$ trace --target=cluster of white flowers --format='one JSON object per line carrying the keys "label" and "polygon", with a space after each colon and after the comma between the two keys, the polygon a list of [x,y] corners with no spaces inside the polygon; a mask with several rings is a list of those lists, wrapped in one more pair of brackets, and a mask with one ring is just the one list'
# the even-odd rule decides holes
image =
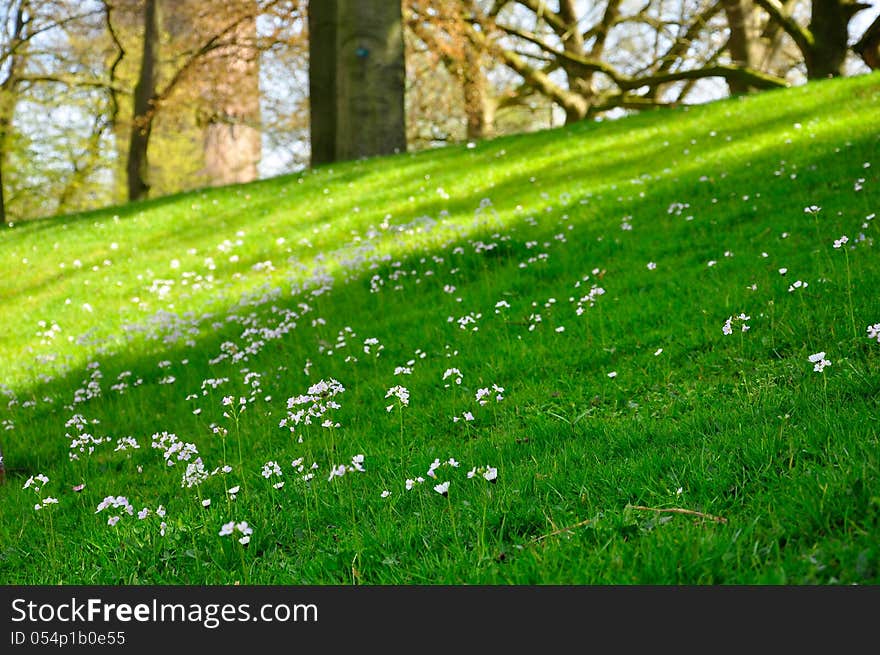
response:
{"label": "cluster of white flowers", "polygon": [[342,406],[334,398],[344,392],[345,388],[336,380],[332,378],[328,380],[321,380],[309,387],[307,394],[289,398],[287,402],[287,416],[279,422],[279,427],[287,427],[293,433],[299,424],[310,425],[314,422],[321,421],[321,426],[325,428],[337,428],[341,425],[325,417],[328,411],[338,409]]}
{"label": "cluster of white flowers", "polygon": [[384,349],[384,345],[381,344],[377,338],[368,338],[364,340],[363,349],[364,353],[368,355],[373,354],[373,347],[375,347],[375,355],[377,358],[380,354],[380,352]]}
{"label": "cluster of white flowers", "polygon": [[880,323],[875,323],[875,324],[867,326],[867,337],[870,339],[876,339],[880,344]]}
{"label": "cluster of white flowers", "polygon": [[503,399],[504,388],[503,388],[493,383],[491,390],[488,388],[479,388],[476,392],[476,401],[482,406],[486,405],[488,402],[487,398],[492,395],[493,391],[495,394],[495,401],[500,403]]}
{"label": "cluster of white flowers", "polygon": [[448,317],[448,322],[456,322],[461,330],[467,330],[470,325],[474,326],[469,329],[472,331],[479,331],[478,321],[482,318],[482,313],[469,312],[471,313],[456,319],[452,316]]}
{"label": "cluster of white flowers", "polygon": [[467,477],[470,479],[480,475],[485,479],[493,484],[497,482],[498,473],[497,468],[487,465],[485,466],[475,467],[468,472]]}
{"label": "cluster of white flowers", "polygon": [[606,293],[605,289],[593,283],[589,292],[578,299],[575,312],[577,316],[581,316],[585,310],[585,306],[592,307],[595,305],[598,297]]}
{"label": "cluster of white flowers", "polygon": [[814,372],[822,372],[825,367],[829,366],[832,362],[826,359],[826,353],[822,351],[809,356],[809,361],[814,364]]}
{"label": "cluster of white flowers", "polygon": [[164,432],[152,434],[152,447],[163,451],[163,457],[166,462],[167,466],[173,466],[176,461],[187,461],[191,460],[193,456],[198,454],[198,450],[194,443],[183,442],[179,440],[175,433]]}
{"label": "cluster of white flowers", "polygon": [[236,418],[242,414],[246,409],[248,399],[242,396],[237,399],[237,404],[234,396],[229,395],[223,397],[221,402],[223,406],[231,408],[230,410],[224,410],[223,415],[224,418]]}
{"label": "cluster of white flowers", "polygon": [[742,312],[739,316],[730,316],[725,322],[722,328],[723,335],[731,335],[733,332],[733,326],[734,322],[738,321],[742,323],[741,330],[743,332],[749,331],[750,326],[744,322],[750,320],[751,317]]}
{"label": "cluster of white flowers", "polygon": [[313,462],[308,472],[305,472],[304,458],[300,457],[292,461],[291,465],[301,477],[304,482],[308,482],[314,478],[314,473],[310,472],[319,468],[318,462]]}
{"label": "cluster of white flowers", "polygon": [[425,478],[420,476],[413,479],[406,479],[405,484],[405,489],[408,491],[412,490],[417,484],[421,484],[425,482]]}
{"label": "cluster of white flowers", "polygon": [[246,546],[250,541],[253,530],[246,521],[237,522],[235,521],[230,521],[222,526],[218,534],[222,537],[236,534],[236,533],[241,535],[238,539],[239,543]]}
{"label": "cluster of white flowers", "polygon": [[363,465],[365,457],[363,454],[358,454],[352,457],[351,464],[347,465],[343,464],[335,465],[331,466],[331,471],[327,482],[334,480],[332,479],[336,477],[342,477],[348,472],[365,472]]}
{"label": "cluster of white flowers", "polygon": [[114,452],[124,451],[130,449],[139,449],[140,445],[135,438],[131,436],[118,438],[116,447],[114,450]]}
{"label": "cluster of white flowers", "polygon": [[[39,502],[34,505],[34,510],[38,511],[50,505],[58,504],[58,499],[50,496],[43,497],[42,493],[42,489],[49,482],[49,478],[43,474],[29,477],[22,488],[26,489],[30,488],[36,493],[39,498]],[[0,463],[2,463],[2,457],[0,457]]]}
{"label": "cluster of white flowers", "polygon": [[96,425],[100,422],[96,419],[89,420],[84,418],[81,414],[74,414],[64,425],[68,428],[72,427],[76,429],[76,434],[65,433],[70,440],[69,449],[69,459],[72,461],[79,459],[80,454],[92,454],[97,446],[103,443],[111,441],[109,437],[97,437],[86,431],[89,425]]}
{"label": "cluster of white flowers", "polygon": [[200,485],[209,478],[209,474],[205,469],[201,457],[198,457],[187,464],[186,469],[182,477],[181,486],[188,488]]}
{"label": "cluster of white flowers", "polygon": [[107,496],[97,507],[95,514],[99,513],[108,508],[121,509],[119,513],[109,517],[107,523],[111,526],[115,526],[121,518],[121,514],[126,513],[131,516],[134,515],[134,509],[126,497],[122,496]]}
{"label": "cluster of white flowers", "polygon": [[452,457],[447,460],[442,462],[437,458],[432,462],[427,471],[427,475],[432,478],[437,478],[436,470],[442,467],[447,466],[454,468],[458,468],[461,464]]}
{"label": "cluster of white flowers", "polygon": [[32,488],[35,492],[39,493],[43,487],[49,482],[49,478],[43,474],[38,474],[38,475],[29,477],[23,486],[23,490],[24,489]]}
{"label": "cluster of white flowers", "polygon": [[[279,477],[283,475],[280,465],[275,461],[269,461],[263,465],[261,475],[268,480],[274,476]],[[284,485],[284,481],[278,481],[273,484],[274,489],[281,489]]]}
{"label": "cluster of white flowers", "polygon": [[[147,507],[143,507],[137,514],[138,519],[142,521],[148,518],[152,512],[154,511]],[[162,519],[166,516],[166,510],[163,505],[159,505],[155,512],[156,515]],[[167,528],[167,524],[165,520],[161,520],[159,527],[160,536],[165,536]]]}
{"label": "cluster of white flowers", "polygon": [[[463,380],[463,375],[458,368],[449,368],[445,370],[445,371],[441,380],[445,381],[451,377],[456,385],[461,385]],[[451,387],[451,383],[447,383],[443,386],[446,388]]]}
{"label": "cluster of white flowers", "polygon": [[[396,397],[399,401],[401,406],[408,406],[409,402],[410,394],[408,389],[399,385],[395,385],[386,391],[385,398]],[[390,412],[394,409],[394,404],[386,406],[386,411]]]}

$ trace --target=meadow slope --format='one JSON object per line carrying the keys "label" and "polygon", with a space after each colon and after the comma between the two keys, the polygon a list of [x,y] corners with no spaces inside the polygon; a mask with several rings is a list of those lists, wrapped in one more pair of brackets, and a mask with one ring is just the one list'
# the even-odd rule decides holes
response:
{"label": "meadow slope", "polygon": [[281,177],[16,225],[0,232],[0,442],[7,470],[0,494],[0,583],[26,584],[880,584],[880,269],[875,212],[880,208],[880,76],[873,74],[712,103],[425,152],[327,166]]}

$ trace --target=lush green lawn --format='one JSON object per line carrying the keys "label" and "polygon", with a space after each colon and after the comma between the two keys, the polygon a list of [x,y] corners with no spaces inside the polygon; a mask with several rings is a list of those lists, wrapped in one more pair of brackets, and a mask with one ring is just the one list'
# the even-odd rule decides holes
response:
{"label": "lush green lawn", "polygon": [[336,165],[295,175],[15,226],[0,233],[0,378],[4,382],[0,437],[8,474],[0,493],[0,582],[30,584],[272,583],[277,584],[569,584],[880,583],[880,340],[868,327],[880,322],[880,263],[876,241],[880,200],[880,76],[824,82],[743,99],[411,155]]}

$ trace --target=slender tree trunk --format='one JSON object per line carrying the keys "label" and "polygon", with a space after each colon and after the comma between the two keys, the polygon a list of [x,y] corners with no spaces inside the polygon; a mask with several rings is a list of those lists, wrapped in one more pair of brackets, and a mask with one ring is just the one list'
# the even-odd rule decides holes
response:
{"label": "slender tree trunk", "polygon": [[5,225],[8,221],[5,200],[3,174],[7,155],[6,148],[17,101],[18,70],[21,62],[22,52],[15,51],[23,44],[27,45],[26,31],[28,27],[26,16],[30,8],[28,2],[22,0],[16,10],[13,30],[10,36],[10,50],[6,59],[7,69],[5,78],[0,85],[0,223]]}
{"label": "slender tree trunk", "polygon": [[336,47],[337,51],[336,93],[337,97],[336,144],[335,156],[338,161],[406,151],[405,109],[404,104],[405,68],[401,2],[397,0],[338,0]]}
{"label": "slender tree trunk", "polygon": [[5,225],[8,221],[7,217],[5,201],[3,175],[3,171],[5,167],[6,151],[6,137],[9,126],[7,121],[4,117],[0,119],[0,223]]}
{"label": "slender tree trunk", "polygon": [[310,0],[308,10],[309,48],[309,90],[311,165],[315,166],[332,162],[336,157],[336,134],[337,112],[336,108],[337,42],[336,36],[337,16],[337,0]]}
{"label": "slender tree trunk", "polygon": [[156,97],[156,82],[159,39],[158,0],[145,0],[144,11],[144,26],[143,49],[140,72],[134,95],[133,117],[127,163],[128,197],[130,201],[138,200],[146,197],[149,191],[147,154]]}
{"label": "slender tree trunk", "polygon": [[15,104],[14,76],[14,71],[16,63],[14,56],[10,68],[9,76],[0,87],[0,223],[5,224],[9,221],[6,210],[3,175],[5,168],[7,156],[7,146],[9,134],[11,130]]}

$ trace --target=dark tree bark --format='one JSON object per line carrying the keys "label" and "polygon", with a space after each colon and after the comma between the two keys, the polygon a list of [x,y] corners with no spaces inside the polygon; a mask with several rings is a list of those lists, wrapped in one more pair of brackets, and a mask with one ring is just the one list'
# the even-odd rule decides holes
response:
{"label": "dark tree bark", "polygon": [[848,23],[853,14],[849,12],[852,5],[845,4],[838,0],[813,0],[811,20],[808,28],[813,37],[813,47],[804,53],[810,79],[819,79],[829,77],[838,77],[844,75],[844,67],[848,46]]}
{"label": "dark tree bark", "polygon": [[855,14],[872,6],[855,0],[812,0],[811,20],[806,28],[799,25],[789,13],[787,7],[778,0],[753,0],[766,11],[772,21],[779,25],[793,40],[802,54],[806,65],[808,79],[821,79],[829,77],[838,77],[845,74],[845,61],[848,49],[848,30],[849,22]]}
{"label": "dark tree bark", "polygon": [[[733,64],[739,66],[750,68],[756,68],[755,41],[760,36],[752,31],[752,23],[754,9],[750,0],[724,0],[724,9],[727,19],[729,30],[728,50]],[[731,95],[738,95],[748,93],[754,90],[754,87],[735,79],[728,79],[727,82]]]}
{"label": "dark tree bark", "polygon": [[877,17],[873,22],[866,30],[858,42],[854,44],[853,49],[865,62],[872,70],[876,70],[880,69],[880,17]]}
{"label": "dark tree bark", "polygon": [[332,162],[336,157],[336,123],[337,119],[336,94],[337,45],[336,41],[337,13],[337,0],[310,0],[308,10],[309,48],[309,87],[311,164],[315,166]]}
{"label": "dark tree bark", "polygon": [[337,32],[336,36],[337,62],[336,89],[337,101],[335,158],[339,161],[406,151],[405,107],[404,102],[405,78],[405,61],[402,25],[402,8],[399,0],[337,0]]}
{"label": "dark tree bark", "polygon": [[145,198],[149,193],[147,152],[152,124],[152,116],[157,98],[156,80],[158,59],[159,31],[158,0],[145,0],[144,11],[144,24],[143,49],[140,72],[134,95],[134,106],[127,165],[128,199],[132,201]]}

